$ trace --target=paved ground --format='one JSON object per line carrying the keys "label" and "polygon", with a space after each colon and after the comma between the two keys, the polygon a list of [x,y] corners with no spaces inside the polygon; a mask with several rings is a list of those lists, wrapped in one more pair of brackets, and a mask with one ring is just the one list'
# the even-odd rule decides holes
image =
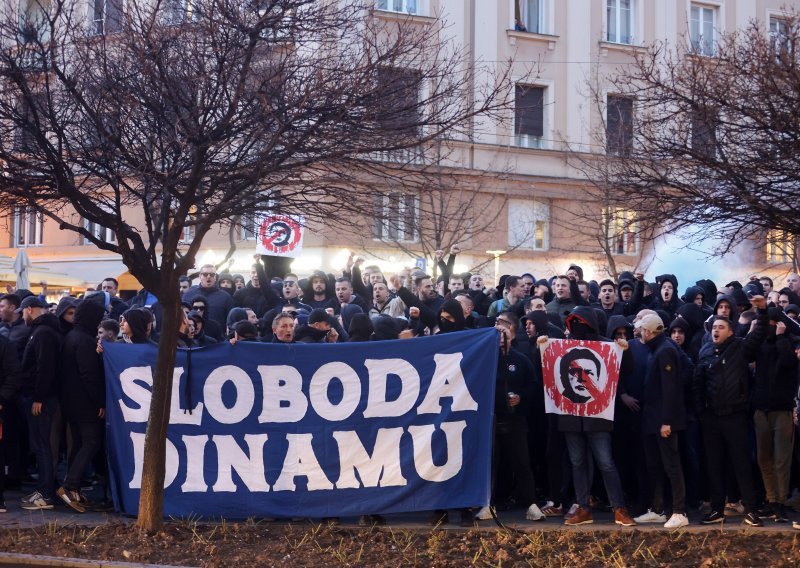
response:
{"label": "paved ground", "polygon": [[[19,500],[27,491],[7,491],[5,496],[8,512],[0,515],[0,528],[38,528],[52,523],[58,526],[93,526],[109,523],[134,523],[135,519],[121,514],[89,512],[81,514],[76,512],[64,505],[56,503],[54,510],[36,511],[27,511],[20,508]],[[745,530],[751,531],[794,532],[790,523],[776,523],[766,519],[764,528],[754,528],[743,524],[741,515],[730,516],[722,525],[703,526],[699,524],[700,513],[690,514],[690,525],[688,529],[692,531]],[[524,510],[520,509],[498,513],[499,520],[508,527],[520,530],[551,530],[564,528],[562,517],[552,517],[540,522],[525,521]],[[386,516],[387,525],[393,528],[412,530],[428,530],[427,515],[416,512],[416,514],[395,514]],[[595,520],[594,524],[571,528],[570,530],[632,530],[632,528],[620,527],[614,524],[612,514],[595,512],[594,516]],[[459,525],[460,517],[459,511],[451,511],[450,516],[451,523],[440,525],[442,529],[465,530]],[[358,518],[346,517],[339,520],[342,527],[358,528]],[[499,527],[493,520],[476,522],[475,526],[487,530],[494,530]],[[660,524],[642,524],[634,528],[641,530],[665,530]],[[790,518],[800,521],[800,513],[791,512]],[[313,520],[299,521],[293,524],[319,522],[318,518]],[[275,521],[277,525],[285,521]]]}

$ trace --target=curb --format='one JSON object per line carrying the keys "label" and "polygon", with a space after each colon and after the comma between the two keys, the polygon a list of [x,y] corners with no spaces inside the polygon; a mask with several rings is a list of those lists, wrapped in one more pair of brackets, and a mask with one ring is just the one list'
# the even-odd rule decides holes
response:
{"label": "curb", "polygon": [[187,568],[174,566],[157,564],[134,563],[102,560],[90,560],[75,558],[69,558],[39,555],[34,555],[10,553],[0,553],[0,565],[27,566],[41,566],[71,568]]}

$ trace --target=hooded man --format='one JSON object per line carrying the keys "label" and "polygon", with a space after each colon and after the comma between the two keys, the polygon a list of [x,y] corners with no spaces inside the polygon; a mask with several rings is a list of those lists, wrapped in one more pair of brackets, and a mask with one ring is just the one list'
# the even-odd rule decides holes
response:
{"label": "hooded man", "polygon": [[466,328],[465,323],[465,319],[462,306],[458,301],[454,299],[444,301],[439,311],[438,335],[458,331],[464,331]]}
{"label": "hooded man", "polygon": [[662,310],[667,313],[671,321],[677,314],[678,308],[684,304],[678,296],[678,282],[676,277],[672,274],[665,274],[655,278],[658,285],[658,298],[655,302],[653,309]]}
{"label": "hooded man", "polygon": [[[606,490],[615,513],[615,523],[624,526],[632,526],[636,524],[627,512],[620,477],[612,456],[611,441],[612,421],[599,418],[570,415],[558,415],[557,424],[559,431],[564,432],[572,470],[577,502],[579,507],[573,516],[565,520],[565,524],[570,526],[593,523],[593,519],[589,504],[590,484],[587,451],[590,450],[602,475]],[[585,306],[578,306],[565,318],[570,339],[589,341],[609,341],[598,333],[597,312],[592,308]],[[585,358],[568,371],[570,376],[575,375],[575,380],[570,379],[570,386],[578,395],[582,396],[582,384],[598,375],[591,359]],[[626,350],[627,342],[623,340],[616,340]],[[545,343],[549,338],[541,337],[538,341]]]}
{"label": "hooded man", "polygon": [[57,496],[69,506],[80,513],[85,511],[85,500],[80,492],[84,472],[102,446],[105,410],[105,378],[102,357],[97,351],[96,332],[105,312],[97,303],[84,300],[79,303],[76,309],[73,329],[65,336],[62,362],[61,407],[65,420],[69,425],[73,443],[68,461],[68,469],[63,485],[57,490]]}

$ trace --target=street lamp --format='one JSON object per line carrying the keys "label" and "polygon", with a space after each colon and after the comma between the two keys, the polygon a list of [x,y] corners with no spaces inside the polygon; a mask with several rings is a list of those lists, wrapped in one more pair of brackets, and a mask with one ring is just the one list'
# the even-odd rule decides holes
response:
{"label": "street lamp", "polygon": [[499,274],[500,260],[500,256],[508,252],[504,250],[487,250],[486,253],[494,256],[494,269],[495,273],[494,278],[494,283],[496,287],[499,282]]}

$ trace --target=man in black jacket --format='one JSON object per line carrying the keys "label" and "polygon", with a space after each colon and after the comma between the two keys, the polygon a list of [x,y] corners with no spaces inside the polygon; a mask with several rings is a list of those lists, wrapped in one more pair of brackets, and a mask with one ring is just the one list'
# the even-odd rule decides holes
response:
{"label": "man in black jacket", "polygon": [[[20,368],[15,347],[11,342],[4,337],[0,337],[0,415],[4,420],[6,416],[6,409],[13,407],[15,397],[20,385]],[[6,434],[0,431],[0,512],[7,512],[4,500],[6,458]]]}
{"label": "man in black jacket", "polygon": [[644,437],[644,449],[652,492],[648,497],[652,497],[651,511],[635,520],[640,523],[649,514],[660,519],[663,509],[663,473],[669,480],[672,492],[672,516],[665,523],[665,528],[674,529],[688,525],[685,500],[686,492],[679,447],[679,432],[686,428],[686,412],[683,385],[681,379],[681,361],[676,346],[666,337],[664,323],[658,315],[648,314],[637,321],[635,326],[640,332],[641,339],[651,352],[647,367],[642,405],[642,429]]}
{"label": "man in black jacket", "polygon": [[87,466],[101,447],[103,436],[103,420],[105,413],[105,378],[101,355],[97,353],[96,331],[103,317],[103,308],[94,302],[82,300],[76,309],[74,327],[65,337],[62,362],[61,404],[63,415],[70,427],[73,442],[68,461],[68,470],[62,487],[57,490],[57,496],[77,512],[85,512],[85,500],[80,493],[81,481]]}
{"label": "man in black jacket", "polygon": [[724,522],[725,488],[725,455],[727,451],[730,464],[735,475],[745,509],[745,523],[755,527],[764,525],[755,510],[756,499],[750,462],[747,419],[749,404],[750,362],[754,360],[766,334],[768,318],[764,296],[753,296],[750,303],[758,309],[758,315],[754,329],[744,338],[735,337],[733,322],[726,317],[715,316],[711,328],[712,349],[698,362],[693,381],[693,397],[697,412],[701,417],[712,511],[701,520],[703,524]]}
{"label": "man in black jacket", "polygon": [[780,308],[772,307],[768,310],[769,326],[765,340],[757,354],[753,397],[755,409],[754,420],[757,449],[757,459],[766,491],[767,507],[760,514],[774,518],[776,522],[787,522],[784,505],[789,495],[790,474],[794,442],[793,435],[794,431],[792,413],[798,373],[798,360],[784,320],[785,316]]}
{"label": "man in black jacket", "polygon": [[22,357],[22,399],[28,422],[31,446],[36,458],[38,471],[37,490],[22,499],[21,508],[31,510],[53,508],[52,499],[55,477],[53,458],[51,447],[51,430],[58,403],[58,377],[62,338],[59,329],[58,318],[47,310],[47,306],[35,296],[29,296],[24,299],[18,309],[32,332]]}

